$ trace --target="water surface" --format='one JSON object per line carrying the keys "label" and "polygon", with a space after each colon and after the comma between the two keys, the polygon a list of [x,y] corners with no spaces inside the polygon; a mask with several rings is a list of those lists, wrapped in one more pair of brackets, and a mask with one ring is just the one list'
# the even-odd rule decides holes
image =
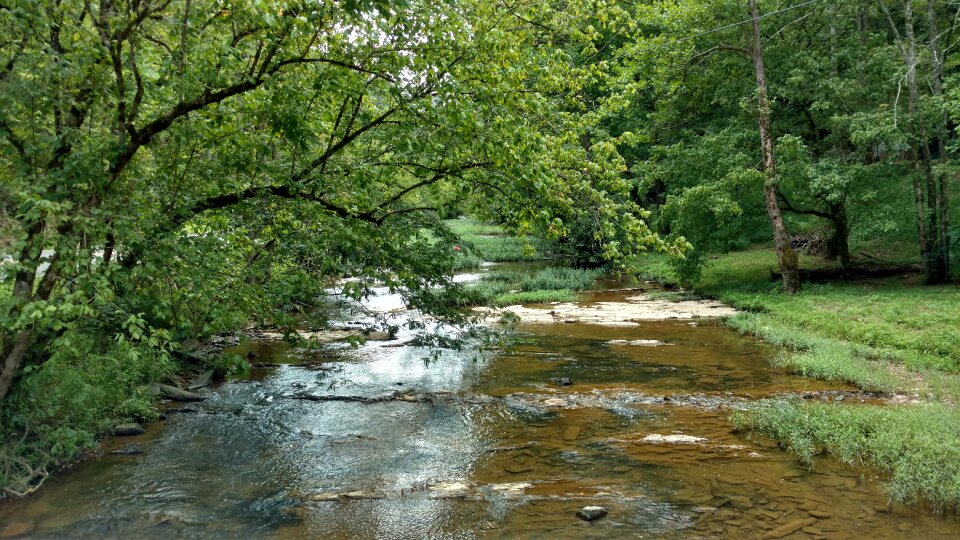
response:
{"label": "water surface", "polygon": [[[496,354],[446,350],[436,359],[430,351],[393,342],[370,342],[357,349],[333,344],[312,352],[281,344],[248,344],[262,362],[279,364],[213,389],[194,412],[171,413],[142,436],[107,440],[104,451],[139,441],[145,452],[132,456],[104,455],[51,479],[38,496],[0,508],[0,522],[29,524],[35,538],[700,538],[760,538],[795,528],[788,538],[960,538],[960,523],[890,502],[877,478],[828,459],[818,459],[813,474],[798,466],[795,456],[731,431],[730,410],[760,396],[852,389],[785,374],[770,367],[772,348],[705,321],[662,321],[621,327],[569,324],[520,326],[517,346]],[[587,504],[607,507],[609,516],[588,524],[574,514]],[[359,491],[368,499],[315,502],[312,496]],[[403,305],[383,290],[370,304],[388,311]],[[623,344],[640,339],[662,341],[661,347]],[[455,482],[464,486],[458,493],[436,489]],[[550,380],[569,377],[573,384],[559,387]],[[340,400],[313,401],[301,396]]]}

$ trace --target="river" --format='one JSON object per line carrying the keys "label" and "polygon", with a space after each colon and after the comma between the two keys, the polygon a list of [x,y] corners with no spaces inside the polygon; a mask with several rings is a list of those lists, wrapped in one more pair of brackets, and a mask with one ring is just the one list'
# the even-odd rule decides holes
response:
{"label": "river", "polygon": [[[877,476],[821,457],[811,473],[774,444],[732,431],[730,412],[749,400],[774,395],[805,395],[813,399],[867,400],[851,388],[790,375],[769,367],[773,348],[705,320],[668,320],[609,326],[574,322],[518,325],[515,345],[495,353],[443,350],[436,358],[429,350],[405,344],[405,332],[395,341],[369,342],[357,348],[332,343],[317,350],[295,349],[284,343],[243,344],[238,352],[255,352],[262,367],[208,391],[204,402],[170,411],[143,436],[107,439],[102,454],[54,477],[36,496],[0,508],[0,520],[39,538],[861,538],[958,538],[960,524],[905,505],[890,503]],[[369,305],[384,312],[401,306],[400,298],[380,289]],[[609,514],[591,523],[577,518],[578,509],[592,505],[605,507]],[[596,292],[587,302],[622,300],[637,292]],[[135,442],[144,449],[139,455],[113,455],[109,452]]]}

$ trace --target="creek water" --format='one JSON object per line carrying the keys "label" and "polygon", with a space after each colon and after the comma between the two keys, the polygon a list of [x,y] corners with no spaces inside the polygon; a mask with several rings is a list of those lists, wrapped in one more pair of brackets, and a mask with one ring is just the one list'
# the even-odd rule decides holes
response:
{"label": "creek water", "polygon": [[[103,454],[51,479],[38,495],[0,508],[0,522],[17,524],[35,538],[722,538],[960,538],[960,523],[889,501],[877,477],[822,457],[811,473],[774,445],[732,432],[730,411],[752,398],[795,393],[860,400],[852,389],[786,374],[769,367],[773,349],[708,321],[670,320],[612,327],[579,323],[518,325],[516,345],[497,353],[444,350],[439,354],[398,341],[370,342],[357,348],[334,343],[317,350],[296,349],[282,343],[250,343],[238,352],[256,351],[259,364],[274,364],[206,392],[208,399],[189,410],[171,411],[143,436],[107,439]],[[383,312],[403,306],[399,298],[382,290],[368,304]],[[602,505],[610,514],[592,523],[576,518],[578,508]],[[108,452],[136,441],[144,453],[120,456]],[[587,300],[611,300],[633,293],[606,292]],[[569,387],[551,383],[555,378],[570,378]]]}

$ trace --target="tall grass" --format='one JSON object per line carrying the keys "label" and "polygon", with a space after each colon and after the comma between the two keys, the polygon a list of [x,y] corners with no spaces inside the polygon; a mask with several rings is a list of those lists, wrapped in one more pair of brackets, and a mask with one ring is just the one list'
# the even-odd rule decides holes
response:
{"label": "tall grass", "polygon": [[812,467],[814,455],[827,451],[853,465],[869,463],[888,476],[887,487],[893,499],[902,502],[911,503],[922,501],[930,503],[939,510],[960,508],[960,410],[941,404],[906,405],[902,406],[846,405],[801,402],[797,400],[770,400],[759,402],[750,409],[734,414],[734,422],[739,429],[749,429],[777,440],[796,453],[801,461]]}
{"label": "tall grass", "polygon": [[480,281],[467,287],[463,305],[483,305],[500,306],[518,304],[574,301],[578,299],[577,292],[589,289],[600,275],[601,271],[555,267],[549,267],[532,274],[520,272],[491,272],[483,277]]}

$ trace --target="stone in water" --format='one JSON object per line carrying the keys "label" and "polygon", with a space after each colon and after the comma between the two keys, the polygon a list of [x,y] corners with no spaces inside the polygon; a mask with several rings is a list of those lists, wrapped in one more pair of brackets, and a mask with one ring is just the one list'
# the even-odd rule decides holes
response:
{"label": "stone in water", "polygon": [[599,506],[587,506],[577,512],[577,516],[587,521],[593,521],[601,518],[607,515],[608,511],[604,508]]}

